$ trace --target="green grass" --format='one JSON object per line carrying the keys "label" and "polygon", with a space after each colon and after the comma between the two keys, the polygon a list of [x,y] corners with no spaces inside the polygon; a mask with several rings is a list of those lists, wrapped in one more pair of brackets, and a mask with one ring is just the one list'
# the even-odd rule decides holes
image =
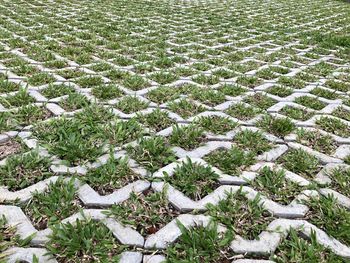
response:
{"label": "green grass", "polygon": [[135,91],[140,90],[146,88],[150,86],[149,82],[142,77],[138,75],[131,75],[127,77],[126,77],[122,83],[123,86],[127,88]]}
{"label": "green grass", "polygon": [[151,79],[157,82],[157,83],[162,85],[170,83],[176,81],[179,77],[177,75],[167,72],[160,71],[160,72],[155,73],[151,75]]}
{"label": "green grass", "polygon": [[335,93],[335,91],[333,91],[333,92],[328,90],[317,87],[313,89],[310,93],[317,96],[332,100],[339,98],[339,95]]}
{"label": "green grass", "polygon": [[257,122],[257,125],[262,128],[267,132],[271,133],[276,136],[284,138],[283,137],[291,133],[295,128],[295,124],[288,118],[278,118],[272,117],[269,115],[265,115],[262,119]]}
{"label": "green grass", "polygon": [[90,88],[104,84],[103,83],[103,81],[101,77],[99,76],[86,76],[81,78],[76,81],[78,85],[82,88]]}
{"label": "green grass", "polygon": [[308,178],[313,178],[317,173],[319,169],[320,164],[317,158],[312,155],[301,149],[292,149],[282,156],[279,160],[280,164],[281,162],[285,168],[290,171],[300,175],[305,176]]}
{"label": "green grass", "polygon": [[260,109],[252,107],[248,105],[242,103],[238,103],[229,107],[226,111],[226,113],[233,117],[243,121],[246,121],[255,117],[262,112]]}
{"label": "green grass", "polygon": [[[238,176],[247,171],[265,155],[286,144],[289,137],[296,135],[296,142],[328,156],[333,156],[339,145],[334,135],[347,139],[350,135],[349,121],[350,59],[348,41],[350,18],[350,5],[344,1],[304,0],[254,2],[246,0],[227,2],[213,1],[200,4],[194,2],[136,1],[58,1],[45,2],[12,0],[1,5],[0,48],[0,134],[0,187],[8,187],[10,191],[20,190],[54,175],[50,170],[51,159],[22,154],[30,150],[17,139],[5,141],[7,131],[28,132],[28,145],[33,138],[52,156],[62,160],[62,164],[70,167],[80,165],[86,168],[86,174],[71,174],[103,196],[108,195],[138,180],[154,181],[137,175],[137,166],[146,169],[149,175],[176,161],[181,154],[175,154],[176,146],[194,153],[208,146],[226,142],[233,145],[230,149],[222,148],[207,152],[203,157],[210,165],[229,175]],[[345,169],[329,172],[332,182],[325,186],[312,183],[318,172],[325,168],[324,160],[300,150],[290,148],[270,164],[278,164],[278,169],[258,171],[255,179],[247,183],[269,198],[283,204],[289,204],[302,190],[326,187],[348,196],[349,175]],[[189,239],[175,241],[171,256],[166,250],[141,249],[130,246],[125,250],[138,251],[144,254],[166,254],[169,262],[211,262],[226,263],[240,259],[267,259],[271,256],[235,254],[224,241],[226,236],[194,227],[185,232]],[[128,219],[135,228],[145,236],[153,233],[178,214],[162,195],[158,200],[151,189],[125,202],[118,212],[118,220]],[[59,234],[55,257],[60,262],[117,262],[117,255],[123,250],[113,237],[106,243],[110,250],[99,243],[88,244],[93,232],[87,236],[71,227],[63,235]],[[235,196],[228,204],[213,212],[227,226],[233,226],[229,234],[242,234],[253,239],[272,217],[256,205],[250,206],[247,199]],[[167,178],[170,184],[194,200],[198,200],[209,194],[220,185],[211,171],[193,163],[183,169],[178,168],[176,176]],[[57,222],[69,214],[67,209],[76,201],[62,186],[30,201],[27,216],[37,215],[38,220]],[[331,256],[329,251],[316,245],[312,240],[294,239],[290,236],[285,240],[292,241],[276,252],[276,262],[325,262],[339,259]],[[311,187],[298,186],[285,178],[288,170],[310,181]],[[107,163],[99,167],[89,165],[103,156],[109,159]],[[54,103],[66,112],[56,117]],[[350,154],[341,157],[345,164],[350,164]],[[119,159],[112,156],[126,153],[127,157]],[[271,135],[278,137],[278,142],[270,141]],[[101,227],[89,226],[87,232]],[[147,217],[151,217],[151,224],[145,224]],[[307,127],[312,127],[317,129],[311,133]]]}
{"label": "green grass", "polygon": [[136,230],[141,234],[145,236],[156,233],[156,232],[167,224],[179,214],[167,201],[165,192],[155,192],[148,190],[140,194],[132,193],[128,200],[120,204],[114,205],[108,210],[103,212],[109,217],[114,218],[123,224],[130,226]]}
{"label": "green grass", "polygon": [[213,85],[219,83],[220,79],[217,76],[213,75],[208,75],[200,74],[195,77],[192,78],[193,81],[199,84],[204,85]]}
{"label": "green grass", "polygon": [[230,96],[235,97],[240,95],[246,91],[247,90],[243,88],[238,85],[234,85],[224,84],[219,87],[218,90],[228,96]]}
{"label": "green grass", "polygon": [[56,155],[70,164],[76,164],[88,161],[93,161],[103,153],[103,148],[106,143],[106,139],[105,136],[111,136],[107,139],[113,140],[112,134],[106,135],[106,127],[102,125],[105,122],[112,119],[111,113],[106,109],[93,106],[94,107],[87,108],[82,112],[78,114],[73,118],[68,118],[64,117],[53,119],[47,122],[38,124],[34,127],[33,134],[52,154]]}
{"label": "green grass", "polygon": [[189,92],[192,99],[200,102],[209,106],[215,106],[224,102],[225,100],[225,95],[219,91],[216,91],[212,89],[204,88],[191,88]]}
{"label": "green grass", "polygon": [[325,82],[326,87],[327,87],[336,91],[344,92],[348,92],[350,89],[350,85],[343,82],[341,82],[333,80],[329,80]]}
{"label": "green grass", "polygon": [[71,181],[64,182],[62,178],[60,178],[54,183],[50,183],[46,192],[42,193],[34,192],[31,200],[24,208],[25,213],[27,214],[32,221],[35,227],[40,230],[45,229],[58,223],[62,220],[73,214],[77,212],[81,206],[77,198],[77,194],[76,189],[74,185],[74,179],[69,180]]}
{"label": "green grass", "polygon": [[219,175],[214,172],[210,166],[204,166],[198,163],[190,161],[192,160],[188,158],[176,167],[172,175],[165,174],[165,181],[192,199],[197,201],[201,199],[207,195],[215,190],[219,185],[218,181]]}
{"label": "green grass", "polygon": [[241,76],[237,79],[237,83],[243,86],[245,86],[249,88],[253,88],[260,85],[262,83],[261,80],[256,77],[252,76]]}
{"label": "green grass", "polygon": [[80,109],[81,109],[90,105],[90,101],[83,95],[78,93],[70,93],[67,98],[66,98],[59,103],[60,106],[67,111],[74,111]]}
{"label": "green grass", "polygon": [[305,85],[306,87],[306,83],[301,80],[300,80],[296,78],[288,77],[284,76],[280,76],[282,77],[279,77],[278,82],[277,80],[278,83],[294,89],[299,89],[304,88]]}
{"label": "green grass", "polygon": [[201,127],[195,126],[197,125],[181,126],[175,125],[171,134],[169,137],[169,143],[172,145],[180,147],[186,150],[192,150],[197,147],[201,145],[204,141],[205,140],[204,131]]}
{"label": "green grass", "polygon": [[5,185],[9,190],[14,191],[22,189],[48,178],[53,175],[49,170],[50,162],[48,158],[40,157],[36,151],[32,151],[27,153],[22,153],[18,155],[14,155],[7,158],[4,166],[0,166],[0,185]]}
{"label": "green grass", "polygon": [[203,106],[195,104],[194,102],[186,99],[182,99],[176,102],[171,102],[168,106],[168,108],[172,111],[176,113],[182,117],[186,119],[193,116],[205,111],[205,109]]}
{"label": "green grass", "polygon": [[331,188],[348,197],[349,199],[350,197],[350,190],[348,186],[350,181],[350,170],[349,168],[345,169],[339,168],[335,168],[330,171],[326,173],[331,179],[332,181],[330,187],[331,185]]}
{"label": "green grass", "polygon": [[133,172],[129,167],[127,158],[115,158],[112,154],[106,163],[102,165],[97,168],[89,170],[86,175],[78,177],[79,179],[87,183],[94,189],[102,195],[109,194],[133,181],[140,179],[140,176]]}
{"label": "green grass", "polygon": [[312,198],[305,202],[310,209],[306,216],[309,222],[322,229],[329,235],[335,238],[339,241],[348,246],[349,246],[350,242],[350,212],[345,208],[338,204],[336,198],[332,196],[322,196],[318,198],[316,197]]}
{"label": "green grass", "polygon": [[14,129],[15,125],[15,119],[13,115],[9,112],[0,112],[0,133]]}
{"label": "green grass", "polygon": [[260,93],[257,93],[253,95],[245,98],[244,101],[245,102],[251,105],[261,109],[264,110],[266,110],[276,103],[277,102],[273,99],[267,96]]}
{"label": "green grass", "polygon": [[166,143],[165,139],[161,137],[153,137],[149,138],[141,138],[138,142],[137,146],[133,147],[130,146],[126,148],[128,152],[131,156],[134,159],[148,170],[151,172],[155,172],[162,167],[176,160],[176,158],[170,147]]}
{"label": "green grass", "polygon": [[107,140],[110,145],[117,146],[121,146],[126,143],[133,141],[139,137],[143,134],[143,130],[141,126],[134,117],[133,119],[125,120],[126,121],[115,119],[110,123],[101,127],[102,133],[97,126],[96,136],[100,136],[106,140]]}
{"label": "green grass", "polygon": [[281,204],[286,205],[290,204],[301,191],[303,188],[297,184],[293,182],[286,179],[285,170],[272,169],[267,166],[260,170],[258,175],[255,180],[251,182],[254,189],[266,195],[270,199]]}
{"label": "green grass", "polygon": [[349,39],[347,35],[341,33],[335,34],[326,34],[322,32],[313,32],[311,40],[312,42],[328,48],[332,48],[343,47],[348,48],[350,47],[350,43]]}
{"label": "green grass", "polygon": [[41,91],[41,94],[45,96],[46,98],[51,99],[67,95],[74,92],[74,89],[70,86],[62,84],[60,85],[49,85],[48,87]]}
{"label": "green grass", "polygon": [[96,86],[92,88],[92,93],[95,97],[104,101],[107,100],[109,100],[121,97],[123,94],[123,93],[117,86],[110,84],[111,85],[106,85]]}
{"label": "green grass", "polygon": [[338,119],[333,118],[329,117],[322,117],[317,120],[316,119],[316,123],[319,127],[327,132],[328,132],[341,137],[345,137],[345,138],[350,136],[350,126],[343,122]]}
{"label": "green grass", "polygon": [[6,79],[0,79],[0,94],[3,93],[18,91],[20,89],[20,85],[17,84],[9,81]]}
{"label": "green grass", "polygon": [[228,247],[232,237],[228,232],[228,234],[218,233],[218,226],[214,223],[210,223],[207,227],[199,226],[191,228],[187,228],[179,222],[177,222],[182,234],[177,242],[168,247],[165,252],[167,258],[167,262],[171,263],[180,262],[192,262],[199,263],[204,262],[208,263],[221,262],[229,262],[229,256]]}
{"label": "green grass", "polygon": [[14,95],[12,95],[5,97],[0,97],[0,104],[7,108],[11,108],[23,106],[27,105],[31,103],[35,102],[34,98],[33,98],[28,94],[27,90],[22,88]]}
{"label": "green grass", "polygon": [[263,209],[259,203],[261,198],[258,196],[251,200],[247,200],[246,195],[241,189],[235,193],[227,193],[227,196],[216,205],[209,204],[207,207],[208,211],[205,213],[213,218],[214,221],[222,224],[227,227],[234,236],[238,235],[246,239],[256,239],[261,232],[265,230],[268,224],[272,221],[272,217],[267,211]]}
{"label": "green grass", "polygon": [[147,108],[149,104],[148,102],[142,101],[138,98],[134,96],[124,96],[115,106],[116,108],[120,110],[124,113],[129,114],[139,111],[140,111]]}
{"label": "green grass", "polygon": [[42,85],[51,83],[55,81],[55,78],[51,75],[45,72],[41,72],[39,73],[33,74],[33,75],[29,77],[27,81],[28,83],[29,84],[35,86],[40,86]]}
{"label": "green grass", "polygon": [[52,227],[52,234],[50,234],[49,241],[46,245],[46,247],[51,255],[52,254],[59,262],[72,262],[77,263],[83,260],[87,262],[99,261],[100,262],[118,262],[120,257],[119,255],[126,249],[126,247],[118,243],[115,239],[112,232],[105,226],[101,223],[86,219],[85,221],[77,220],[73,223],[61,224]]}
{"label": "green grass", "polygon": [[326,104],[322,102],[315,98],[308,96],[303,96],[295,99],[295,102],[306,107],[316,110],[320,110],[324,108],[326,105]]}
{"label": "green grass", "polygon": [[46,119],[53,116],[51,115],[53,115],[50,111],[43,107],[41,107],[34,105],[29,105],[21,107],[20,107],[16,113],[15,111],[14,118],[18,125],[24,126],[31,125]]}
{"label": "green grass", "polygon": [[230,175],[239,175],[242,170],[247,167],[255,163],[255,154],[252,152],[246,152],[237,147],[233,147],[230,149],[220,149],[213,152],[208,155],[204,158],[207,162],[213,166],[217,167],[219,169],[223,172]]}
{"label": "green grass", "polygon": [[282,86],[272,86],[272,87],[267,89],[266,91],[271,94],[274,95],[281,97],[286,97],[292,94],[293,92],[294,91],[290,88]]}
{"label": "green grass", "polygon": [[323,135],[318,131],[312,131],[301,128],[297,130],[296,135],[297,133],[297,142],[298,142],[324,154],[330,155],[335,151],[338,146],[331,136],[329,135]]}
{"label": "green grass", "polygon": [[195,123],[196,123],[204,129],[215,134],[224,134],[228,132],[233,130],[238,124],[232,120],[226,117],[222,117],[214,115],[209,115],[211,116],[203,116],[196,119]]}
{"label": "green grass", "polygon": [[162,86],[148,92],[147,97],[147,98],[156,103],[160,104],[165,103],[165,102],[174,100],[178,98],[179,98],[181,91],[177,88],[170,87],[164,86]]}
{"label": "green grass", "polygon": [[237,133],[234,138],[234,142],[238,145],[238,147],[244,150],[246,149],[258,155],[270,150],[273,148],[270,142],[266,139],[262,133],[258,131],[254,131],[246,129]]}
{"label": "green grass", "polygon": [[45,145],[49,152],[68,162],[70,164],[77,164],[87,160],[92,161],[101,155],[102,155],[105,142],[102,137],[102,128],[98,125],[86,125],[85,127],[83,122],[76,118],[71,119],[65,118],[57,118],[59,119],[54,119],[48,122],[37,124],[34,130],[34,136],[38,138],[40,142]]}
{"label": "green grass", "polygon": [[137,119],[139,122],[150,128],[156,132],[158,132],[175,124],[175,121],[170,118],[168,112],[160,110],[161,109],[157,108],[155,110],[150,113],[146,114],[138,114]]}
{"label": "green grass", "polygon": [[305,109],[298,108],[290,106],[286,106],[282,108],[283,109],[279,112],[293,119],[301,121],[305,121],[311,118],[311,117],[315,115],[311,112]]}
{"label": "green grass", "polygon": [[319,244],[316,237],[315,232],[311,232],[310,239],[306,240],[301,237],[296,230],[291,230],[287,239],[284,240],[277,248],[274,255],[270,259],[278,263],[282,263],[286,262],[295,263],[301,262],[316,263],[322,262],[323,263],[329,262],[340,263],[344,263],[348,261],[338,256],[328,249]]}
{"label": "green grass", "polygon": [[341,106],[339,106],[339,107],[335,109],[332,113],[332,115],[345,120],[348,121],[350,121],[350,111]]}

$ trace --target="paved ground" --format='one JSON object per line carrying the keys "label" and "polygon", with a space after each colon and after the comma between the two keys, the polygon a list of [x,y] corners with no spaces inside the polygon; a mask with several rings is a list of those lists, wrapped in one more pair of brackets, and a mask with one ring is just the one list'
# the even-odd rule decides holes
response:
{"label": "paved ground", "polygon": [[350,262],[350,5],[346,1],[306,0],[234,1],[128,1],[84,0],[40,1],[0,0],[0,216],[0,262],[164,262]]}

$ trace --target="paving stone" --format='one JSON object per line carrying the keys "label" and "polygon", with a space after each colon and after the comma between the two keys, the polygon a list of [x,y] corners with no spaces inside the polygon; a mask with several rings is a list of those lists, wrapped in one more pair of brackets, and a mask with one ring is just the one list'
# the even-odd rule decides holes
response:
{"label": "paving stone", "polygon": [[[76,224],[76,220],[92,219],[102,223],[125,248],[120,256],[120,262],[160,263],[166,261],[167,247],[180,240],[179,221],[190,231],[201,225],[207,228],[212,219],[207,215],[208,205],[217,205],[231,193],[244,192],[248,203],[259,197],[258,205],[269,212],[272,221],[256,240],[247,240],[236,234],[228,248],[228,260],[239,263],[270,263],[275,261],[275,251],[293,229],[301,233],[300,238],[308,240],[313,232],[318,243],[346,260],[350,259],[350,247],[331,235],[325,225],[321,228],[311,224],[309,199],[333,196],[338,210],[350,211],[350,197],[344,186],[350,185],[349,177],[337,180],[329,174],[335,169],[350,169],[350,57],[345,39],[350,21],[350,5],[345,1],[266,1],[259,4],[249,0],[225,2],[215,0],[139,2],[111,1],[97,4],[90,1],[0,1],[0,147],[13,139],[24,145],[20,152],[11,154],[0,160],[0,215],[21,239],[33,236],[28,246],[24,247],[14,244],[0,252],[6,256],[5,262],[33,261],[34,255],[41,262],[58,262],[56,258],[49,256],[47,244],[52,232],[51,228],[37,229],[25,207],[33,202],[33,196],[47,194],[50,186],[61,178],[67,184],[74,177],[75,201],[81,209],[59,222]],[[179,215],[169,223],[146,236],[139,228],[140,222],[125,215],[131,224],[119,222],[105,215],[105,210],[116,207],[135,195],[146,196],[150,192],[159,194]],[[165,175],[174,176],[175,169],[187,160],[209,168],[218,175],[217,184],[205,197],[193,200],[174,185],[168,184]],[[278,177],[257,188],[262,170],[268,168],[272,171],[282,171],[285,184],[293,184],[296,190],[285,203],[276,200],[267,188],[279,187]],[[123,168],[111,166],[100,174],[108,185],[122,184],[103,194],[88,181],[89,171],[105,167],[111,159],[121,160]],[[221,150],[229,150],[236,147],[242,151],[228,160],[209,164],[208,155]],[[138,147],[143,139],[161,137],[165,145],[147,145],[133,156],[129,147]],[[333,141],[328,147],[320,136],[308,143],[298,137],[300,128]],[[23,161],[14,167],[11,163],[30,154],[37,151],[39,160],[33,167]],[[294,159],[288,168],[283,158],[293,151],[302,151],[304,158]],[[177,135],[175,125],[180,128],[195,127],[200,133],[190,131]],[[57,127],[53,123],[60,120],[80,122],[77,128],[65,123]],[[36,170],[45,160],[50,164],[45,172]],[[230,226],[219,224],[218,231],[224,233]],[[260,151],[265,141],[272,147]],[[261,142],[249,133],[260,134]],[[237,163],[240,168],[235,173],[232,167]],[[249,163],[243,154],[252,155]],[[245,138],[238,138],[241,132],[246,132]],[[198,143],[193,147],[188,147],[195,139]],[[317,148],[318,143],[330,149]],[[265,126],[266,116],[272,117]],[[132,123],[124,126],[115,123]]]}

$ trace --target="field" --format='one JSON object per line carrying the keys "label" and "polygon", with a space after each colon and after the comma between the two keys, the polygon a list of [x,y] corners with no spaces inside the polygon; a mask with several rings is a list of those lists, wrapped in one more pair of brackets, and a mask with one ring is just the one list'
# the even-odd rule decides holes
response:
{"label": "field", "polygon": [[0,262],[97,262],[148,263],[172,262],[203,263],[300,263],[350,262],[350,2],[334,0],[228,0],[169,0],[112,0],[58,0],[0,0]]}

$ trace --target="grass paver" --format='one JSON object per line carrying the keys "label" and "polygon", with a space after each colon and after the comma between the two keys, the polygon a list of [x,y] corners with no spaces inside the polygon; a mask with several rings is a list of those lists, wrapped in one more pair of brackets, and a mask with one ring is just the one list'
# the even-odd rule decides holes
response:
{"label": "grass paver", "polygon": [[[278,262],[346,262],[350,259],[349,222],[349,209],[350,119],[350,43],[349,39],[350,3],[345,0],[328,0],[254,1],[249,0],[149,1],[142,0],[86,1],[0,0],[0,262],[8,262],[7,250],[17,246],[24,249],[15,251],[13,261],[27,261],[21,256],[41,248],[46,252],[32,257],[32,262],[45,262],[45,253],[59,262],[119,262],[124,252],[161,255],[169,262],[227,263],[239,259],[268,259]],[[282,229],[291,229],[268,254],[258,253],[262,246],[250,247],[251,254],[237,238],[258,239],[261,232],[268,237],[266,244],[273,238],[269,224],[280,224],[283,212],[288,210],[287,216],[313,224],[313,231],[305,234],[286,218]],[[17,229],[16,219],[23,220],[21,215],[38,230],[52,228],[47,243]],[[116,222],[127,229],[141,233],[136,245],[126,245],[136,234],[118,240]],[[191,225],[178,219],[186,213],[194,217],[211,217],[212,223]],[[322,244],[317,228],[336,239],[346,247],[322,237]],[[294,199],[305,191],[315,194],[301,203]],[[77,212],[83,216],[74,222],[63,221]],[[97,220],[84,215],[104,211]],[[171,244],[161,245],[164,237],[172,240]],[[154,242],[155,247],[147,247],[148,242]],[[108,225],[101,217],[108,217]],[[19,207],[22,212],[12,212]],[[170,233],[180,233],[176,238]],[[35,239],[29,243],[28,236]]]}

